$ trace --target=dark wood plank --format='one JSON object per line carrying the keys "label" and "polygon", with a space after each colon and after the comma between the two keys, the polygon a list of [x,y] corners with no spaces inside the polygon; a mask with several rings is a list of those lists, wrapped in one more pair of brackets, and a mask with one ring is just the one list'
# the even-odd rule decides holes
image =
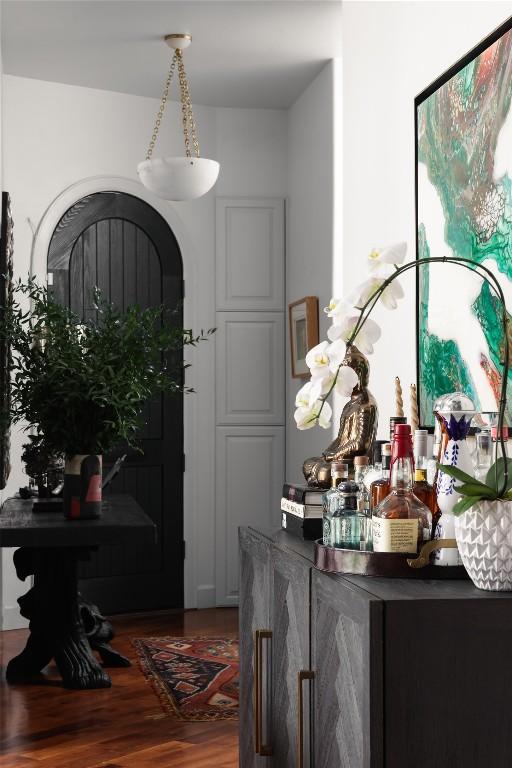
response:
{"label": "dark wood plank", "polygon": [[[298,762],[297,748],[298,698],[298,675],[300,670],[311,670],[310,639],[310,584],[311,568],[308,561],[272,546],[270,600],[272,640],[272,723],[271,742],[274,764],[280,766],[296,766]],[[306,680],[303,684],[304,701],[303,721],[305,726],[304,753],[309,754],[308,746],[310,733],[309,698],[310,684]]]}
{"label": "dark wood plank", "polygon": [[[240,728],[239,732],[240,768],[262,768],[268,764],[268,758],[255,754],[254,747],[253,690],[253,667],[254,649],[253,642],[254,632],[258,629],[270,629],[270,560],[271,546],[269,541],[248,529],[240,529],[240,600],[239,623],[240,651],[240,705],[239,716]],[[264,695],[269,696],[269,677],[264,680]]]}
{"label": "dark wood plank", "polygon": [[[237,633],[237,611],[231,608],[115,617],[115,647],[133,661],[132,668],[110,670],[114,686],[109,690],[72,692],[63,689],[53,666],[44,671],[47,685],[7,685],[3,680],[0,684],[0,768],[105,768],[152,768],[156,765],[168,768],[235,768],[238,764],[237,734],[238,724],[232,721],[203,723],[186,722],[165,715],[155,694],[138,667],[131,639],[135,637],[165,636],[190,637],[195,635],[235,637]],[[0,663],[4,670],[7,662],[23,648],[28,633],[24,630],[0,632]]]}
{"label": "dark wood plank", "polygon": [[156,530],[155,526],[132,496],[124,495],[111,495],[103,506],[101,518],[92,520],[66,520],[61,512],[32,512],[32,501],[13,498],[6,500],[0,511],[0,547],[86,547],[144,539],[148,545],[155,540]]}

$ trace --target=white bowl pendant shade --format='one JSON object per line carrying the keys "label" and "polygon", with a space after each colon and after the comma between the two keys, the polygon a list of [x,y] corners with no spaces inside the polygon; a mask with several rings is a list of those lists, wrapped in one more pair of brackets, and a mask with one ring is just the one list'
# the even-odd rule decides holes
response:
{"label": "white bowl pendant shade", "polygon": [[[160,106],[145,160],[138,164],[137,171],[141,183],[156,195],[170,201],[186,201],[201,197],[212,188],[218,177],[220,166],[217,161],[200,157],[196,125],[192,109],[188,83],[183,63],[182,50],[190,45],[192,36],[184,34],[174,34],[165,36],[166,43],[175,50],[164,88]],[[152,154],[155,146],[168,97],[170,85],[176,68],[178,69],[182,112],[182,120],[185,145],[185,156],[177,157],[153,158]]]}
{"label": "white bowl pendant shade", "polygon": [[199,157],[167,157],[145,160],[138,164],[137,171],[140,180],[143,185],[159,197],[172,201],[184,201],[199,198],[208,192],[216,182],[219,172],[220,166],[217,161]]}

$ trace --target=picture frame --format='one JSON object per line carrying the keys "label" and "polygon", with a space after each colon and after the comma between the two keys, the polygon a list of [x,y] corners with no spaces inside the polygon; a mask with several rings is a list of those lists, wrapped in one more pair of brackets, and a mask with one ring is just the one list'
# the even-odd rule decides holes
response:
{"label": "picture frame", "polygon": [[[14,227],[11,209],[11,201],[9,193],[4,191],[1,198],[0,251],[0,321],[3,320],[5,309],[12,296],[13,262],[13,251],[14,247],[13,232]],[[11,353],[9,344],[6,340],[0,338],[0,410],[4,413],[8,412],[10,396],[10,369]],[[5,489],[10,472],[10,430],[8,425],[0,423],[0,490]]]}
{"label": "picture frame", "polygon": [[[512,259],[512,222],[508,213],[512,204],[512,163],[500,142],[512,129],[512,16],[480,42],[414,99],[416,258],[453,255],[491,264],[507,292],[512,289],[512,278],[507,277]],[[496,309],[495,301],[482,280],[459,266],[446,264],[422,265],[416,272],[416,346],[417,380],[420,426],[432,431],[434,427],[433,405],[438,397],[453,391],[464,391],[473,401],[477,411],[490,415],[498,410],[502,353],[500,335],[495,326]],[[509,404],[512,396],[512,378],[509,373],[507,391]],[[510,405],[504,418],[511,424]]]}
{"label": "picture frame", "polygon": [[288,305],[289,315],[291,365],[292,377],[301,379],[308,378],[310,374],[305,359],[308,351],[319,343],[319,320],[318,297],[312,296],[306,296]]}

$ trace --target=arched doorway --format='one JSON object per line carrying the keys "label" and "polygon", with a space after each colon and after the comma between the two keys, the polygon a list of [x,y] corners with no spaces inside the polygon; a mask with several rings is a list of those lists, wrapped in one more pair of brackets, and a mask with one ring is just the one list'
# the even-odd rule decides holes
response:
{"label": "arched doorway", "polygon": [[[48,250],[48,275],[54,296],[84,319],[94,319],[95,311],[92,305],[92,289],[98,285],[104,297],[123,308],[136,302],[144,307],[164,303],[177,310],[176,321],[182,324],[183,270],[180,249],[168,224],[156,210],[139,198],[123,192],[105,191],[91,194],[75,202],[61,218],[54,230]],[[134,496],[158,527],[158,541],[154,547],[109,547],[99,551],[81,572],[81,590],[88,599],[98,602],[104,611],[113,612],[183,606],[183,398],[159,398],[146,407],[139,437],[144,454],[130,450],[122,472],[112,485],[111,492],[127,492]],[[106,465],[115,458],[115,453],[106,458]]]}

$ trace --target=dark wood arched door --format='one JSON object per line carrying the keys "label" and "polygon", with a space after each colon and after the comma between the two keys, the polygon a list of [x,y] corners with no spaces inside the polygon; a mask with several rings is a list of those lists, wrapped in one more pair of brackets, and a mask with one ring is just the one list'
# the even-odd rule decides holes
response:
{"label": "dark wood arched door", "polygon": [[[169,225],[151,206],[134,196],[116,192],[102,192],[87,196],[73,205],[62,218],[54,231],[48,253],[48,274],[54,296],[84,319],[94,319],[95,311],[92,305],[92,290],[97,285],[104,297],[124,308],[135,302],[146,308],[165,302],[167,306],[178,309],[175,322],[182,324],[181,304],[183,293],[182,262],[179,247]],[[128,457],[121,472],[111,486],[110,492],[127,492],[134,496],[158,528],[158,541],[155,546],[103,547],[82,567],[80,588],[85,597],[101,606],[102,610],[111,613],[143,609],[176,608],[183,606],[183,398],[159,397],[145,408],[142,427],[139,434],[143,455],[128,449]],[[104,457],[107,469],[119,452]]]}

